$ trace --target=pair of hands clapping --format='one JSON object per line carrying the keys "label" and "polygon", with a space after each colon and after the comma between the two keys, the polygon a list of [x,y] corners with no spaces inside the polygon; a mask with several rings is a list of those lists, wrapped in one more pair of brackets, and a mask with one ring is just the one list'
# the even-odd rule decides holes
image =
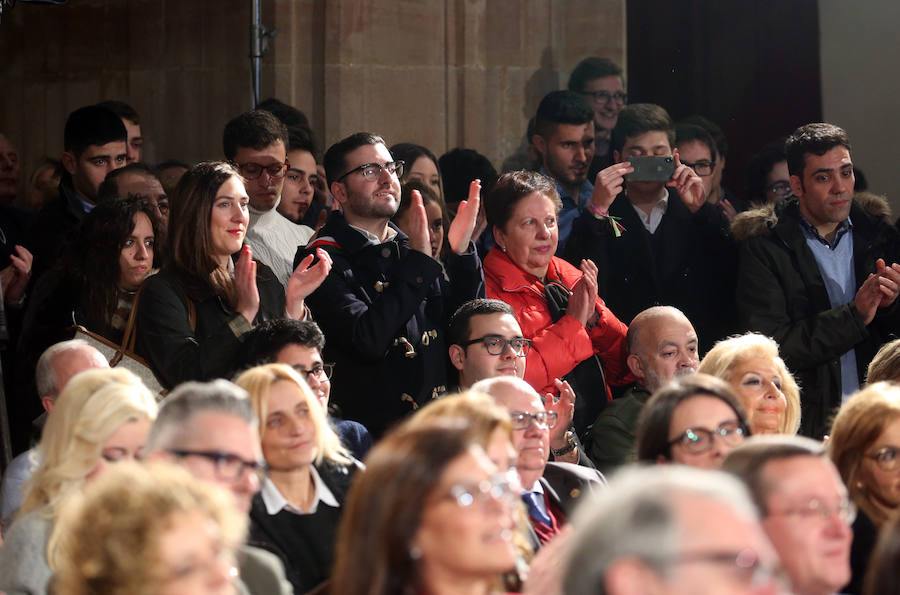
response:
{"label": "pair of hands clapping", "polygon": [[[480,203],[481,182],[477,178],[470,183],[468,199],[460,202],[455,216],[450,224],[447,235],[447,239],[452,250],[457,254],[463,254],[467,249],[476,226]],[[411,194],[409,240],[411,248],[431,257],[431,247],[428,230],[428,222],[421,194],[414,189]]]}

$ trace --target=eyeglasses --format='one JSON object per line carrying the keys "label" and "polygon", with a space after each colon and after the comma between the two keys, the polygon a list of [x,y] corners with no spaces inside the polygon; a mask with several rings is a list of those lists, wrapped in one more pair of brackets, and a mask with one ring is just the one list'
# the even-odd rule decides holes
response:
{"label": "eyeglasses", "polygon": [[759,587],[767,584],[774,580],[781,583],[786,584],[786,577],[780,567],[776,563],[762,561],[756,552],[750,549],[746,549],[738,552],[721,551],[703,552],[689,552],[680,555],[673,561],[678,564],[697,563],[710,563],[730,565],[741,583],[754,587]]}
{"label": "eyeglasses", "polygon": [[261,483],[266,477],[267,468],[265,464],[254,461],[247,461],[234,454],[215,451],[200,451],[177,449],[169,449],[170,453],[178,457],[196,456],[204,458],[213,462],[217,479],[227,482],[236,482],[241,480],[248,471],[256,475]]}
{"label": "eyeglasses", "polygon": [[789,182],[780,181],[782,182],[776,182],[766,187],[766,192],[773,194],[778,198],[789,196],[792,192]]}
{"label": "eyeglasses", "polygon": [[806,503],[779,511],[772,511],[768,512],[768,516],[797,516],[806,519],[820,518],[826,520],[836,517],[841,519],[849,525],[855,521],[857,514],[857,508],[855,504],[847,498],[842,498],[840,502],[837,506],[832,506],[824,502],[818,498],[813,498],[806,502]]}
{"label": "eyeglasses", "polygon": [[692,163],[682,161],[683,164],[693,169],[698,176],[706,177],[712,175],[715,165],[715,161],[702,160]]}
{"label": "eyeglasses", "polygon": [[530,413],[521,411],[511,411],[510,416],[512,424],[514,430],[524,430],[528,428],[535,422],[540,426],[544,426],[550,429],[555,427],[558,420],[558,416],[556,412],[539,411],[534,413]]}
{"label": "eyeglasses", "polygon": [[868,458],[875,460],[879,468],[885,471],[895,471],[900,469],[900,457],[898,457],[900,451],[897,447],[889,446],[885,446],[873,453],[869,453],[865,455]]}
{"label": "eyeglasses", "polygon": [[360,172],[366,181],[370,181],[378,179],[383,171],[387,172],[390,175],[396,174],[398,178],[402,176],[403,169],[405,162],[401,160],[390,162],[384,164],[372,163],[364,164],[350,170],[338,178],[335,182],[340,182],[348,176],[356,172]]}
{"label": "eyeglasses", "polygon": [[258,178],[265,172],[273,179],[279,179],[283,177],[289,167],[289,162],[265,165],[249,162],[241,164],[235,164],[241,175],[247,180],[254,180]]}
{"label": "eyeglasses", "polygon": [[507,346],[511,349],[514,354],[520,357],[524,357],[529,353],[532,341],[522,337],[517,337],[510,339],[506,339],[498,335],[485,335],[485,336],[467,341],[461,344],[462,347],[467,347],[479,342],[483,343],[489,355],[499,356],[506,351]]}
{"label": "eyeglasses", "polygon": [[455,500],[459,507],[467,508],[477,504],[483,508],[488,508],[493,501],[511,505],[517,501],[521,488],[516,471],[513,469],[508,472],[496,474],[489,479],[476,483],[459,483],[450,488],[448,496]]}
{"label": "eyeglasses", "polygon": [[732,446],[736,445],[743,441],[746,429],[737,421],[727,421],[722,423],[714,430],[702,428],[688,428],[677,437],[669,441],[670,446],[680,443],[685,450],[692,454],[700,454],[706,452],[713,446],[714,437],[718,437],[726,444]]}
{"label": "eyeglasses", "polygon": [[294,365],[293,369],[303,376],[308,382],[310,378],[315,378],[321,381],[323,379],[330,379],[333,372],[334,364],[332,363],[315,364],[312,369],[308,370],[299,365]]}
{"label": "eyeglasses", "polygon": [[627,101],[628,97],[627,93],[621,92],[610,93],[605,91],[583,91],[581,94],[587,97],[592,101],[596,103],[605,104],[613,101],[620,105],[624,105]]}

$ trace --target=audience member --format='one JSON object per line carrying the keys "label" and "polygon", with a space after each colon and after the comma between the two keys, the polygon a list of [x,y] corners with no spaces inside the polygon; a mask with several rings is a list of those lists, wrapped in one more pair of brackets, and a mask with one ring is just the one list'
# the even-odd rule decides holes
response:
{"label": "audience member", "polygon": [[139,115],[135,109],[126,103],[115,100],[107,100],[97,105],[109,110],[121,118],[122,122],[126,129],[127,133],[127,163],[133,163],[142,162],[144,140],[141,128]]}
{"label": "audience member", "polygon": [[147,166],[136,161],[109,173],[99,187],[97,201],[99,205],[132,196],[136,196],[142,199],[151,208],[163,230],[167,227],[169,211],[169,201],[168,196],[156,174]]}
{"label": "audience member", "polygon": [[621,465],[636,459],[634,450],[638,416],[650,396],[669,381],[696,372],[699,363],[698,350],[698,338],[689,320],[676,308],[668,306],[654,306],[640,313],[633,320],[626,335],[627,364],[636,381],[622,396],[607,404],[590,428],[589,457],[601,472],[608,474]]}
{"label": "audience member", "polygon": [[748,197],[750,206],[758,208],[774,204],[791,196],[790,176],[784,149],[784,139],[766,145],[759,153],[752,157],[748,166]]}
{"label": "audience member", "polygon": [[68,236],[95,205],[100,184],[109,172],[126,164],[126,146],[127,132],[121,120],[112,112],[102,107],[94,105],[80,108],[68,115],[64,133],[64,150],[61,161],[65,170],[59,185],[59,197],[46,203],[39,213],[33,225],[27,246],[35,257],[34,272],[39,275],[54,265]]}
{"label": "audience member", "polygon": [[298,246],[304,246],[313,234],[313,230],[305,226],[299,226],[285,219],[276,209],[281,197],[285,174],[290,166],[286,159],[289,136],[287,128],[270,112],[263,110],[255,110],[238,115],[226,124],[223,137],[224,156],[238,171],[243,179],[249,199],[250,218],[246,233],[246,244],[252,248],[259,260],[269,266],[283,286],[287,287],[293,271],[292,262]]}
{"label": "audience member", "polygon": [[168,235],[170,252],[160,273],[151,277],[143,289],[138,311],[136,351],[147,360],[162,385],[169,388],[189,379],[207,380],[227,376],[241,364],[238,360],[243,335],[259,322],[282,316],[298,319],[305,317],[304,297],[320,283],[331,267],[328,255],[321,250],[319,263],[310,268],[311,257],[300,264],[288,284],[287,295],[270,268],[253,260],[251,249],[242,243],[249,219],[247,205],[249,201],[238,171],[231,165],[219,162],[206,162],[193,167],[180,181],[173,199],[173,209]]}
{"label": "audience member", "polygon": [[305,380],[329,416],[328,420],[334,427],[343,445],[355,458],[362,460],[372,446],[372,437],[361,423],[341,418],[342,413],[338,407],[330,401],[331,379],[335,365],[323,361],[325,338],[316,322],[285,319],[275,319],[264,322],[253,329],[245,337],[242,361],[252,366],[276,363],[289,365]]}
{"label": "audience member", "polygon": [[[60,393],[64,390],[70,379],[80,372],[93,368],[109,368],[108,363],[101,353],[84,341],[76,339],[58,343],[47,348],[37,361],[35,377],[40,404],[44,412],[39,418],[41,431],[46,419],[46,414],[52,410]],[[0,528],[4,533],[17,514],[24,496],[23,487],[32,474],[39,462],[36,448],[30,448],[13,459],[5,469],[0,494]],[[27,427],[20,427],[18,432],[27,434]]]}
{"label": "audience member", "polygon": [[750,217],[752,231],[745,234],[741,249],[736,298],[742,326],[772,337],[778,343],[786,364],[795,374],[803,390],[801,434],[820,437],[827,431],[828,419],[841,402],[858,389],[869,361],[888,335],[897,328],[900,307],[895,304],[900,286],[900,235],[888,222],[871,216],[853,202],[853,169],[848,135],[832,124],[818,123],[799,127],[789,138],[785,147],[794,197],[777,206],[773,214],[758,214]]}
{"label": "audience member", "polygon": [[497,244],[485,258],[485,274],[488,296],[509,303],[518,314],[518,321],[525,337],[533,341],[526,359],[525,379],[541,394],[559,394],[559,380],[569,380],[579,400],[576,404],[576,432],[579,436],[611,397],[608,384],[622,385],[631,380],[626,363],[625,342],[626,327],[599,298],[596,285],[597,269],[590,260],[581,261],[580,270],[555,256],[559,232],[557,216],[561,208],[557,192],[550,180],[532,172],[516,172],[502,175],[487,202],[487,216]]}
{"label": "audience member", "polygon": [[680,120],[682,124],[696,125],[706,130],[715,143],[716,151],[714,156],[715,164],[712,179],[712,191],[708,201],[721,207],[727,202],[734,210],[739,212],[747,210],[747,204],[728,189],[724,187],[722,181],[729,148],[726,136],[720,126],[708,118],[696,114]]}
{"label": "audience member", "polygon": [[762,526],[780,558],[782,566],[790,581],[790,592],[799,595],[829,595],[839,592],[850,578],[849,554],[852,535],[850,528],[856,514],[856,510],[835,467],[824,453],[824,448],[820,442],[797,436],[774,435],[754,437],[738,447],[726,458],[723,469],[734,474],[746,484],[762,518]]}
{"label": "audience member", "polygon": [[287,160],[289,165],[284,181],[280,200],[276,208],[277,212],[295,224],[302,225],[306,214],[313,202],[315,195],[315,189],[318,182],[318,173],[314,146],[308,135],[298,133],[294,131],[289,131],[289,144],[287,154]]}
{"label": "audience member", "polygon": [[344,502],[357,466],[326,421],[325,411],[298,373],[285,364],[268,364],[245,371],[234,382],[247,391],[258,420],[262,452],[269,472],[260,492],[254,498],[250,514],[251,521],[250,542],[278,554],[285,566],[288,578],[297,592],[308,592],[329,579],[333,559],[335,540]]}
{"label": "audience member", "polygon": [[535,118],[535,129],[532,141],[541,158],[542,166],[539,173],[551,180],[562,205],[558,212],[558,253],[562,255],[572,230],[573,223],[589,204],[594,188],[588,177],[588,168],[594,156],[594,113],[583,97],[570,91],[553,91],[545,96],[539,104]]}
{"label": "audience member", "polygon": [[692,469],[651,467],[623,471],[596,500],[585,505],[576,518],[577,527],[563,572],[565,579],[564,595],[629,595],[639,593],[669,593],[676,595],[716,594],[773,595],[783,592],[778,581],[779,567],[778,558],[759,526],[758,515],[743,485],[721,472]]}
{"label": "audience member", "polygon": [[[149,459],[179,463],[198,479],[217,484],[231,492],[234,508],[244,516],[249,515],[252,501],[266,475],[260,445],[257,421],[246,392],[225,380],[220,379],[208,383],[186,382],[170,393],[162,402],[158,416],[151,429],[145,450]],[[250,595],[289,594],[293,588],[285,577],[284,566],[276,555],[255,547],[245,545],[240,548],[238,561],[241,579]]]}
{"label": "audience member", "polygon": [[485,593],[500,586],[500,575],[515,567],[516,553],[512,538],[515,525],[516,495],[520,488],[505,470],[499,470],[475,442],[466,426],[449,423],[394,431],[375,447],[367,460],[367,470],[358,479],[351,490],[339,533],[335,565],[330,592],[345,595],[386,595],[396,593]]}
{"label": "audience member", "polygon": [[900,508],[900,485],[897,480],[900,461],[900,387],[892,383],[878,382],[870,385],[854,395],[839,411],[832,425],[827,450],[859,512],[852,526],[853,536],[850,558],[852,580],[841,592],[856,595],[862,593],[863,581],[870,556],[874,548],[879,531]]}
{"label": "audience member", "polygon": [[748,416],[749,426],[753,434],[769,434],[773,433],[796,434],[801,424],[801,403],[799,387],[779,355],[778,344],[773,340],[757,333],[748,333],[720,341],[705,355],[698,368],[699,372],[719,377],[729,383],[735,395],[739,397]]}
{"label": "audience member", "polygon": [[[701,351],[734,331],[734,249],[728,233],[727,220],[715,206],[706,203],[701,178],[690,168],[679,161],[679,152],[672,150],[675,134],[672,120],[663,108],[652,104],[632,104],[622,109],[612,139],[613,156],[617,163],[599,173],[590,206],[575,223],[565,258],[574,264],[589,257],[598,268],[598,293],[621,320],[630,321],[640,312],[653,305],[670,305],[679,308],[691,321],[701,340]],[[634,179],[630,158],[672,158],[675,170],[669,181]]]}
{"label": "audience member", "polygon": [[[414,180],[428,187],[434,194],[439,202],[443,203],[442,181],[437,157],[426,147],[411,143],[398,143],[391,146],[389,150],[395,160],[404,162],[403,174],[400,178],[401,185]],[[467,185],[472,180],[466,180]]]}
{"label": "audience member", "polygon": [[872,359],[867,368],[866,379],[867,384],[872,384],[883,381],[889,381],[900,382],[900,339],[896,339],[883,345]]}
{"label": "audience member", "polygon": [[588,57],[579,62],[573,70],[568,81],[568,90],[579,94],[588,101],[594,112],[594,129],[595,133],[594,154],[589,166],[588,179],[592,181],[596,178],[597,173],[612,164],[610,145],[610,136],[617,122],[618,114],[627,102],[628,97],[625,91],[625,79],[623,69],[609,58]]}
{"label": "audience member", "polygon": [[750,434],[743,407],[728,385],[720,379],[704,374],[695,374],[673,380],[655,393],[640,412],[636,433],[636,455],[638,461],[658,464],[677,463],[699,468],[714,469],[720,467],[724,458]]}
{"label": "audience member", "polygon": [[464,302],[483,295],[483,278],[479,259],[470,240],[479,206],[479,185],[472,183],[468,199],[460,207],[448,231],[449,252],[445,264],[450,283],[444,280],[441,264],[431,258],[425,211],[420,200],[414,199],[415,233],[409,237],[389,222],[399,206],[401,165],[394,161],[381,138],[369,133],[357,133],[331,146],[323,158],[330,188],[344,212],[334,211],[314,242],[296,255],[328,252],[334,260],[334,269],[309,299],[310,309],[328,339],[326,354],[342,372],[333,382],[333,398],[347,417],[361,422],[378,438],[392,422],[446,390],[446,345],[443,332],[448,318]]}
{"label": "audience member", "polygon": [[28,194],[25,206],[28,210],[39,212],[45,204],[59,196],[59,185],[64,169],[60,160],[45,157],[34,169],[29,179]]}
{"label": "audience member", "polygon": [[466,302],[455,312],[449,323],[447,339],[450,362],[458,372],[458,387],[464,391],[480,380],[506,375],[524,378],[526,360],[532,341],[524,338],[511,305],[499,300],[482,298]]}
{"label": "audience member", "polygon": [[191,168],[188,164],[178,160],[172,159],[158,163],[154,170],[155,174],[161,183],[166,194],[170,196],[174,193],[175,188],[183,175]]}
{"label": "audience member", "polygon": [[[439,169],[443,174],[442,183],[445,206],[450,216],[455,216],[459,203],[467,198],[472,180],[480,180],[483,196],[489,196],[498,178],[497,171],[486,157],[473,150],[457,148],[442,155],[439,160]],[[484,200],[479,209],[475,230],[472,239],[482,260],[493,245],[493,236],[487,225]]]}
{"label": "audience member", "polygon": [[10,139],[0,131],[0,204],[9,206],[15,202],[19,194],[20,170],[20,161],[18,151]]}
{"label": "audience member", "polygon": [[82,371],[66,386],[50,416],[37,451],[40,462],[26,488],[26,494],[18,516],[7,532],[0,553],[0,588],[8,593],[46,593],[51,574],[47,557],[56,545],[48,540],[61,508],[66,499],[81,492],[86,483],[101,475],[109,465],[119,460],[140,458],[151,423],[157,413],[156,402],[137,377],[125,370],[112,369]]}
{"label": "audience member", "polygon": [[417,223],[418,212],[410,208],[413,203],[413,193],[418,192],[424,206],[425,210],[431,256],[438,261],[442,260],[442,248],[444,240],[444,222],[446,217],[442,203],[431,187],[416,180],[412,180],[401,186],[401,195],[399,207],[391,220],[399,230],[409,236]]}
{"label": "audience member", "polygon": [[[604,479],[595,469],[563,462],[548,462],[550,451],[550,432],[560,423],[567,427],[557,412],[546,410],[540,396],[529,384],[519,378],[504,376],[479,381],[472,386],[472,390],[487,394],[508,411],[512,422],[513,432],[513,445],[516,451],[516,469],[521,480],[522,498],[528,508],[532,530],[532,542],[536,549],[558,535],[560,530],[565,526],[580,498],[606,483]],[[559,432],[553,432],[556,439]]]}
{"label": "audience member", "polygon": [[900,591],[900,575],[897,571],[900,564],[900,516],[894,514],[880,533],[874,550],[868,565],[862,591],[863,595],[892,595]]}
{"label": "audience member", "polygon": [[[691,168],[702,180],[705,199],[709,202],[714,202],[713,197],[713,176],[715,168],[716,145],[709,133],[703,128],[697,125],[680,123],[675,126],[675,146],[678,150],[681,162]],[[726,200],[722,201],[723,212],[730,222],[736,213],[734,207]]]}
{"label": "audience member", "polygon": [[57,545],[52,561],[56,571],[51,592],[69,595],[131,595],[148,593],[165,594],[179,593],[237,595],[236,554],[246,532],[247,518],[234,509],[227,491],[201,482],[182,469],[171,465],[157,464],[146,467],[123,464],[89,486],[82,497],[73,499],[64,507],[54,532]]}

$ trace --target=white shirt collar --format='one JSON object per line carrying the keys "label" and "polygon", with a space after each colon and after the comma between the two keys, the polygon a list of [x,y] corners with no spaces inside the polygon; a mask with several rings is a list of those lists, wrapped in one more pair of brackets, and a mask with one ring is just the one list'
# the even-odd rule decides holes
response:
{"label": "white shirt collar", "polygon": [[651,234],[655,232],[661,222],[661,220],[667,209],[669,194],[667,189],[665,189],[665,195],[657,202],[652,207],[649,214],[642,209],[632,203],[632,206],[639,217],[644,226]]}
{"label": "white shirt collar", "polygon": [[332,492],[322,480],[314,466],[310,466],[311,478],[315,487],[315,492],[309,511],[304,512],[286,500],[268,476],[263,483],[260,493],[268,515],[274,515],[284,510],[300,515],[315,513],[319,503],[335,508],[341,507]]}
{"label": "white shirt collar", "polygon": [[387,228],[386,237],[383,242],[379,237],[365,229],[351,225],[349,226],[364,235],[369,242],[377,245],[393,240],[397,235],[397,231],[389,226]]}

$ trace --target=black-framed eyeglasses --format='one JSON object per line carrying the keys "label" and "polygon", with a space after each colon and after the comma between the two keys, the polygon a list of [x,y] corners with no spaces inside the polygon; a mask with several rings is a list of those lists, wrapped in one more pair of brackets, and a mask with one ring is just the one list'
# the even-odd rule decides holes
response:
{"label": "black-framed eyeglasses", "polygon": [[235,165],[241,175],[247,180],[254,180],[259,178],[265,171],[271,179],[279,179],[283,177],[290,166],[289,162],[266,165],[250,162],[239,164],[235,163]]}
{"label": "black-framed eyeglasses", "polygon": [[775,563],[761,560],[758,554],[753,549],[745,549],[740,551],[731,551],[687,552],[680,554],[673,562],[677,564],[709,563],[729,565],[740,582],[751,587],[760,587],[774,581],[785,584],[786,578],[784,571]]}
{"label": "black-framed eyeglasses", "polygon": [[332,376],[334,365],[333,363],[323,363],[314,365],[312,369],[308,370],[299,365],[292,366],[295,371],[302,375],[307,382],[312,378],[315,378],[320,381],[324,379],[330,379]]}
{"label": "black-framed eyeglasses", "polygon": [[267,471],[267,465],[256,461],[247,461],[234,454],[216,451],[206,451],[179,449],[168,449],[170,453],[181,458],[190,456],[201,457],[213,462],[217,479],[227,482],[236,482],[241,480],[247,472],[255,474],[261,483],[265,479]]}
{"label": "black-framed eyeglasses", "polygon": [[715,165],[715,161],[701,160],[693,163],[682,161],[683,164],[693,169],[698,176],[704,177],[712,175]]}
{"label": "black-framed eyeglasses", "polygon": [[789,196],[792,192],[789,182],[781,181],[780,182],[776,182],[766,187],[766,192],[774,195],[779,198]]}
{"label": "black-framed eyeglasses", "polygon": [[489,355],[499,356],[503,354],[508,346],[517,357],[525,357],[529,353],[532,341],[523,337],[515,337],[511,339],[506,339],[499,335],[485,335],[485,336],[467,341],[461,344],[462,348],[478,343],[483,343]]}
{"label": "black-framed eyeglasses", "polygon": [[669,440],[669,445],[681,444],[690,454],[701,454],[712,448],[715,436],[719,438],[726,444],[732,446],[736,445],[743,441],[746,431],[742,424],[736,421],[727,421],[722,423],[714,430],[703,428],[689,428],[673,439]]}
{"label": "black-framed eyeglasses", "polygon": [[398,178],[402,176],[403,169],[405,162],[399,159],[398,161],[390,162],[384,164],[372,163],[364,164],[350,170],[338,178],[335,182],[340,182],[348,176],[359,171],[366,181],[371,181],[379,178],[382,171],[386,171],[390,175],[396,174]]}
{"label": "black-framed eyeglasses", "polygon": [[524,430],[528,428],[535,422],[540,426],[544,426],[552,430],[556,425],[558,420],[558,416],[556,412],[540,411],[534,413],[530,413],[521,411],[513,411],[509,413],[512,424],[514,430]]}
{"label": "black-framed eyeglasses", "polygon": [[584,91],[580,93],[596,103],[605,104],[613,101],[620,105],[624,105],[627,101],[628,97],[627,93],[621,92],[610,93],[606,91]]}
{"label": "black-framed eyeglasses", "polygon": [[812,498],[803,504],[794,506],[778,511],[769,511],[767,516],[798,516],[805,519],[820,518],[824,520],[828,520],[836,516],[848,524],[852,524],[855,520],[857,515],[857,506],[848,498],[841,498],[840,502],[835,506],[829,504],[818,498]]}

